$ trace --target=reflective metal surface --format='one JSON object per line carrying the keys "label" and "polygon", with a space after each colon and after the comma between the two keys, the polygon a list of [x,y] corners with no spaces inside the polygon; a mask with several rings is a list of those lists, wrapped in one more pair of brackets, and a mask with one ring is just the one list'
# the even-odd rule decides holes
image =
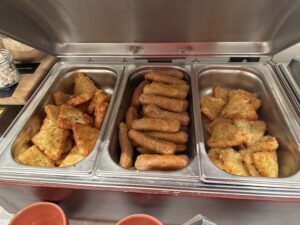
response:
{"label": "reflective metal surface", "polygon": [[285,89],[291,99],[295,109],[296,109],[299,119],[300,117],[300,80],[299,76],[300,72],[300,58],[296,57],[288,64],[280,64],[276,66],[277,72],[278,70],[279,77],[282,82],[282,85]]}
{"label": "reflective metal surface", "polygon": [[117,221],[128,215],[138,213],[145,213],[156,217],[166,225],[180,225],[187,221],[199,213],[214,220],[218,225],[267,225],[265,224],[280,225],[284,224],[293,225],[298,225],[300,216],[299,207],[299,202],[288,202],[282,201],[278,202],[270,201],[266,201],[263,197],[259,200],[249,200],[218,198],[214,198],[176,195],[154,194],[101,190],[103,191],[49,187],[44,187],[2,184],[0,187],[0,201],[2,206],[9,212],[14,213],[31,203],[39,201],[53,201],[59,204],[63,209],[69,218],[109,221]]}
{"label": "reflective metal surface", "polygon": [[[112,113],[116,94],[120,80],[120,75],[123,71],[123,66],[116,66],[112,69],[110,65],[80,64],[73,64],[57,63],[37,92],[34,95],[32,99],[13,126],[8,132],[2,144],[0,160],[1,162],[0,171],[4,173],[18,173],[30,175],[35,174],[47,174],[50,176],[60,176],[63,174],[73,176],[78,176],[86,174],[91,174],[94,161],[96,156],[101,149],[99,149],[111,112]],[[63,168],[55,168],[37,167],[22,165],[18,163],[14,160],[14,157],[20,149],[24,146],[33,144],[27,141],[22,139],[22,137],[26,132],[30,131],[30,127],[34,119],[42,120],[45,116],[44,110],[44,106],[48,104],[53,104],[52,94],[57,91],[60,91],[72,94],[73,90],[74,76],[80,72],[84,72],[101,88],[112,95],[111,103],[109,107],[95,147],[88,157],[75,165]]]}
{"label": "reflective metal surface", "polygon": [[16,105],[11,105],[13,106],[5,105],[0,105],[0,125],[1,123],[0,130],[0,141],[2,138],[2,136],[4,133],[8,128],[18,114],[21,110],[23,107],[24,106]]}
{"label": "reflective metal surface", "polygon": [[[199,180],[199,159],[196,148],[196,138],[198,135],[196,134],[194,125],[195,123],[193,115],[193,101],[192,96],[194,93],[194,89],[192,85],[193,80],[189,73],[191,69],[191,65],[150,65],[145,66],[131,65],[127,67],[126,73],[123,79],[123,83],[122,90],[119,91],[119,96],[117,108],[114,115],[111,118],[111,122],[109,125],[108,131],[104,141],[105,146],[102,147],[104,151],[101,154],[96,174],[100,176],[127,177],[138,179],[147,179],[145,178],[168,180],[174,180],[178,179],[192,181],[192,179]],[[125,119],[125,114],[130,105],[131,97],[135,87],[144,79],[144,74],[150,71],[164,68],[174,68],[180,70],[184,73],[184,79],[189,82],[191,88],[188,96],[190,120],[189,127],[189,140],[187,144],[188,149],[187,154],[191,161],[187,167],[183,169],[175,171],[144,171],[130,170],[122,168],[118,165],[119,161],[120,149],[118,138],[118,129],[119,123]]]}
{"label": "reflective metal surface", "polygon": [[[271,186],[275,185],[284,186],[289,186],[300,183],[300,153],[299,136],[297,137],[296,132],[300,128],[293,123],[294,118],[292,114],[287,115],[286,113],[292,110],[292,106],[282,102],[280,97],[286,95],[277,88],[277,84],[273,78],[272,70],[266,65],[200,65],[197,66],[198,70],[195,74],[197,77],[198,90],[199,96],[211,95],[214,87],[219,86],[231,89],[242,89],[256,93],[262,101],[262,105],[258,112],[259,118],[263,120],[267,123],[267,134],[276,137],[279,143],[278,155],[279,167],[279,178],[274,179],[258,177],[245,177],[232,175],[224,171],[217,168],[210,160],[207,155],[209,149],[206,143],[209,136],[205,128],[208,122],[202,114],[202,119],[201,128],[202,139],[199,145],[201,155],[202,180],[206,182],[233,184],[262,185]],[[199,115],[200,118],[200,111],[198,111]]]}
{"label": "reflective metal surface", "polygon": [[[202,54],[273,54],[300,40],[300,29],[298,25],[300,18],[300,2],[293,0],[254,0],[250,1],[242,0],[221,1],[215,0],[190,0],[186,1],[176,0],[154,1],[140,0],[130,0],[126,1],[118,0],[111,1],[101,0],[89,0],[88,2],[79,0],[36,0],[30,1],[16,0],[12,1],[6,0],[0,0],[0,29],[1,33],[15,38],[52,54],[63,54],[68,53],[85,54],[130,55],[135,54],[130,50],[132,45],[137,45],[142,47],[138,55],[155,55]],[[161,43],[152,47],[143,43]]]}

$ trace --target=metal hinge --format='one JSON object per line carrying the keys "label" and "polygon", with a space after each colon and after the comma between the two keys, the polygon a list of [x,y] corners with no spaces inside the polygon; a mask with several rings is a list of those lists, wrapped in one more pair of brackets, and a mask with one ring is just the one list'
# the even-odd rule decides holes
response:
{"label": "metal hinge", "polygon": [[260,57],[230,57],[229,63],[230,62],[260,62]]}

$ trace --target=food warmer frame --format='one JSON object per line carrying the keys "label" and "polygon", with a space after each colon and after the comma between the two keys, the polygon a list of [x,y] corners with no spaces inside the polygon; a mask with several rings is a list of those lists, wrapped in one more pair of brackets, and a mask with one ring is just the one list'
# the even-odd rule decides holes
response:
{"label": "food warmer frame", "polygon": [[[290,224],[297,224],[298,209],[300,198],[300,105],[297,78],[297,67],[299,61],[295,55],[290,55],[291,63],[275,62],[272,56],[300,41],[300,28],[296,25],[300,18],[300,2],[291,0],[285,1],[233,0],[221,2],[216,0],[162,1],[120,1],[91,0],[85,3],[81,1],[62,0],[26,1],[17,0],[12,2],[2,1],[0,9],[0,31],[4,34],[40,49],[56,57],[57,62],[34,93],[31,98],[0,140],[0,204],[13,214],[30,202],[44,200],[59,203],[70,217],[115,221],[128,214],[140,212],[151,214],[159,218],[166,224],[181,224],[199,212],[213,219],[220,224],[280,224],[284,222]],[[175,68],[183,71],[191,82],[190,111],[193,122],[190,129],[193,136],[190,142],[192,159],[190,165],[184,170],[172,172],[151,172],[125,171],[116,165],[109,152],[109,143],[113,138],[114,128],[120,115],[123,96],[127,94],[127,81],[132,75],[156,68]],[[100,70],[111,71],[115,77],[114,92],[109,111],[95,149],[90,157],[72,168],[48,168],[26,167],[18,164],[13,160],[12,149],[13,142],[36,108],[50,91],[52,82],[67,68],[81,71]],[[204,144],[205,135],[203,131],[198,99],[200,95],[210,93],[209,82],[221,82],[217,76],[231,76],[226,82],[231,85],[241,82],[245,89],[258,91],[271,109],[264,118],[276,123],[271,133],[278,133],[282,144],[289,154],[281,153],[281,177],[277,179],[233,176],[218,169],[208,160]]]}

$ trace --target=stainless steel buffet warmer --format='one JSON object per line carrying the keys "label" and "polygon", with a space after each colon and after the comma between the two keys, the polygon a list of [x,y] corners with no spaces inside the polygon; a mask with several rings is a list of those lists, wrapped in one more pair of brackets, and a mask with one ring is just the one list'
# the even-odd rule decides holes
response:
{"label": "stainless steel buffet warmer", "polygon": [[[297,224],[295,218],[299,217],[300,183],[300,134],[299,61],[296,57],[289,65],[273,61],[273,56],[300,41],[300,1],[258,0],[233,0],[221,1],[193,0],[183,1],[179,0],[151,1],[141,0],[115,1],[95,0],[84,1],[76,0],[11,1],[1,0],[0,5],[0,32],[56,56],[57,62],[4,135],[0,143],[0,204],[10,211],[15,212],[29,202],[40,200],[59,202],[71,217],[97,219],[116,220],[124,215],[136,212],[144,212],[156,216],[167,224],[180,224],[199,212],[212,218],[221,224],[282,224]],[[191,118],[189,148],[190,164],[184,169],[172,172],[142,172],[123,169],[117,165],[117,148],[116,135],[117,125],[123,115],[132,88],[144,73],[155,68],[176,68],[184,72],[186,80],[191,84],[191,93],[189,97]],[[20,165],[13,158],[18,135],[27,129],[33,116],[41,113],[43,106],[50,101],[49,94],[56,90],[64,90],[70,88],[70,80],[76,72],[85,72],[112,94],[112,100],[99,138],[92,154],[86,159],[72,167],[64,168],[40,168]],[[261,116],[269,125],[269,132],[278,138],[280,146],[279,153],[280,177],[276,179],[256,177],[242,177],[231,175],[215,167],[208,158],[205,145],[205,133],[198,100],[200,96],[211,93],[213,85],[222,85],[232,88],[241,88],[258,93],[263,101]]]}

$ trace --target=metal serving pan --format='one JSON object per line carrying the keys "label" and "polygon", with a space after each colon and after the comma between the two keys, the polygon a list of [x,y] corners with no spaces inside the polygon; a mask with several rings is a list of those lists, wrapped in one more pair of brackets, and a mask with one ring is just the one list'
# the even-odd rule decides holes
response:
{"label": "metal serving pan", "polygon": [[[37,174],[46,174],[52,176],[59,176],[63,174],[65,175],[78,176],[93,173],[92,168],[98,151],[102,151],[99,147],[104,135],[109,118],[112,112],[116,94],[120,81],[120,75],[123,71],[123,66],[115,66],[96,64],[57,63],[48,75],[46,79],[35,93],[29,103],[21,113],[21,115],[10,128],[12,129],[7,132],[6,143],[2,143],[3,146],[0,157],[1,162],[0,171],[12,173]],[[27,143],[18,138],[28,131],[30,132],[31,121],[45,118],[44,107],[45,105],[53,103],[52,94],[57,91],[61,91],[72,94],[74,75],[80,72],[82,72],[88,75],[96,84],[107,92],[112,94],[111,101],[101,130],[94,150],[85,159],[78,163],[69,167],[59,168],[36,167],[19,164],[14,158],[15,153]]]}
{"label": "metal serving pan", "polygon": [[[191,68],[190,66],[180,66],[170,65],[168,66],[151,65],[147,66],[129,66],[126,72],[122,89],[119,92],[118,106],[119,110],[112,116],[107,135],[105,138],[103,150],[100,156],[100,159],[98,163],[98,167],[96,171],[96,175],[101,176],[111,176],[116,177],[116,176],[136,178],[138,179],[147,178],[172,180],[179,179],[188,179],[189,181],[193,178],[199,181],[199,160],[196,148],[196,139],[197,135],[194,126],[195,122],[193,116],[193,104],[192,95],[194,95],[194,88],[192,85],[193,78],[190,76],[189,72]],[[154,69],[162,69],[164,68],[176,68],[184,73],[184,79],[190,83],[191,87],[190,93],[188,97],[189,103],[189,111],[191,120],[189,124],[189,134],[188,149],[187,153],[190,158],[190,163],[187,167],[180,170],[172,171],[146,171],[130,170],[122,168],[118,165],[120,149],[118,138],[118,126],[121,121],[124,121],[124,117],[130,103],[133,90],[144,78],[144,74]]]}
{"label": "metal serving pan", "polygon": [[226,172],[218,168],[212,163],[207,154],[209,148],[206,144],[208,136],[205,126],[206,121],[204,117],[200,112],[200,108],[198,104],[197,114],[200,119],[198,126],[201,140],[198,146],[201,154],[201,180],[205,182],[211,183],[259,185],[274,186],[280,185],[280,187],[293,185],[300,182],[300,156],[299,139],[296,134],[297,129],[299,133],[299,127],[295,126],[295,120],[292,108],[288,101],[284,98],[285,94],[279,89],[277,81],[270,66],[266,64],[248,65],[229,65],[197,65],[195,75],[197,79],[197,98],[206,95],[211,95],[212,91],[215,86],[222,86],[231,89],[242,89],[257,93],[262,101],[262,105],[258,112],[259,118],[263,120],[267,123],[267,134],[271,135],[276,137],[279,143],[278,155],[279,167],[279,178],[245,177],[233,175]]}

